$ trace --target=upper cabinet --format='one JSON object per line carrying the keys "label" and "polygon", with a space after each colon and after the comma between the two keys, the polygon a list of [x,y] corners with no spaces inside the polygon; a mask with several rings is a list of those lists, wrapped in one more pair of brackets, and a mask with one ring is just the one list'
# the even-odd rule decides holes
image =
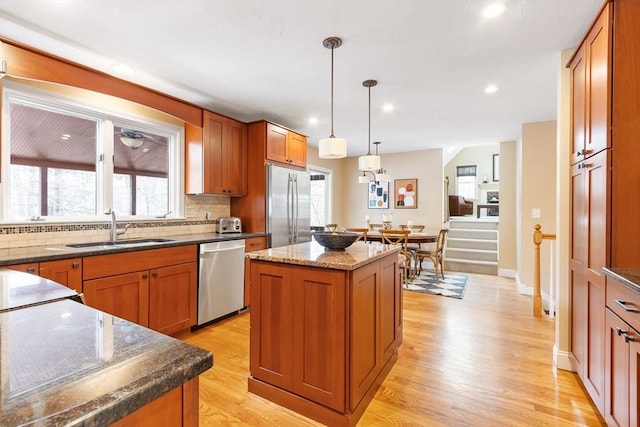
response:
{"label": "upper cabinet", "polygon": [[186,136],[185,193],[190,194],[213,194],[235,196],[245,195],[247,191],[247,129],[245,124],[234,120],[208,111],[204,111],[202,128],[186,124]]}
{"label": "upper cabinet", "polygon": [[573,58],[570,65],[572,76],[572,133],[571,137],[572,145],[572,154],[571,163],[574,164],[610,146],[610,132],[611,116],[610,112],[611,98],[611,66],[612,56],[610,7],[605,7]]}
{"label": "upper cabinet", "polygon": [[266,122],[266,149],[265,156],[267,160],[293,166],[306,167],[307,138],[297,133],[273,124]]}

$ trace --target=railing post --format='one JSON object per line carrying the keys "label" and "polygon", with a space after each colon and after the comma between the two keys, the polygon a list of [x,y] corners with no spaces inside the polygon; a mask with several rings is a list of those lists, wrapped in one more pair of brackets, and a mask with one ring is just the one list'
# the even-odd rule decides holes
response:
{"label": "railing post", "polygon": [[533,302],[533,317],[542,317],[542,299],[541,294],[540,271],[540,246],[542,242],[542,233],[540,230],[540,224],[535,224],[534,228],[535,230],[533,234],[534,250],[534,279]]}
{"label": "railing post", "polygon": [[533,302],[533,313],[534,317],[542,317],[542,302],[540,276],[540,246],[543,239],[556,240],[556,234],[545,234],[540,231],[541,225],[535,223],[533,236],[534,248],[534,279]]}

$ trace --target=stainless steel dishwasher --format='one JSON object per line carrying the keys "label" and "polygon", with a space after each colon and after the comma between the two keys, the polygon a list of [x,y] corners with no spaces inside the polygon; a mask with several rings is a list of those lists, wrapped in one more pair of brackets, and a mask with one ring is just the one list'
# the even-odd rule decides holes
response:
{"label": "stainless steel dishwasher", "polygon": [[196,327],[200,327],[211,321],[238,311],[244,307],[244,268],[245,240],[236,240],[224,241],[200,244],[198,299],[198,319]]}

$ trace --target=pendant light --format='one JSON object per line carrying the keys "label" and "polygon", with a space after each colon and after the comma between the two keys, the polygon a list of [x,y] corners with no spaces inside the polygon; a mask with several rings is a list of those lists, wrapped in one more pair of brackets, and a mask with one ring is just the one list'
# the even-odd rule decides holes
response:
{"label": "pendant light", "polygon": [[380,169],[380,156],[371,154],[370,145],[371,147],[371,88],[377,85],[377,80],[366,80],[363,82],[363,86],[368,88],[369,97],[368,110],[368,151],[366,156],[360,156],[358,162],[359,166],[359,170],[364,171],[371,171]]}
{"label": "pendant light", "polygon": [[[375,175],[376,181],[383,182],[390,182],[391,179],[389,175],[384,169],[381,168],[376,171]],[[376,147],[376,155],[378,155],[378,147],[381,143],[380,141],[373,142],[373,143]]]}
{"label": "pendant light", "polygon": [[318,154],[320,158],[329,159],[337,159],[347,157],[347,141],[343,138],[337,138],[334,136],[333,115],[333,106],[334,102],[333,97],[333,67],[334,49],[340,47],[342,44],[342,40],[338,37],[328,37],[323,42],[323,46],[326,48],[331,49],[331,133],[329,137],[320,140]]}

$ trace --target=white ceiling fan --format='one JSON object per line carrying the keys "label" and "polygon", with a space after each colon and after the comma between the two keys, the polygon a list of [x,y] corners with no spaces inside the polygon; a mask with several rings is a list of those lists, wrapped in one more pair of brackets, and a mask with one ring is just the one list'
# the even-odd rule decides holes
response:
{"label": "white ceiling fan", "polygon": [[125,145],[133,150],[135,150],[142,146],[145,141],[161,145],[166,146],[166,141],[160,139],[156,136],[146,133],[125,128],[121,128],[119,132],[114,133],[114,136],[119,137],[121,142]]}

